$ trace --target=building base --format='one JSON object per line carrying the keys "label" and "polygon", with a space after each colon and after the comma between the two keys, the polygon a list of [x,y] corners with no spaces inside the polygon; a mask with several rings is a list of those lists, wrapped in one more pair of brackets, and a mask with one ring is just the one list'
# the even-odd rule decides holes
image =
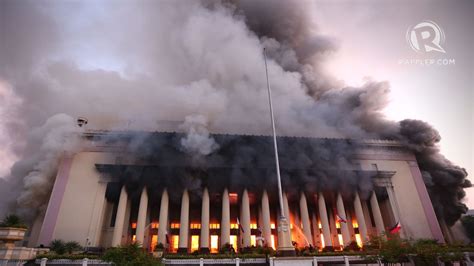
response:
{"label": "building base", "polygon": [[210,254],[210,249],[208,248],[200,248],[199,252],[201,253],[199,254]]}
{"label": "building base", "polygon": [[335,250],[333,246],[326,246],[321,250],[324,252],[334,252]]}
{"label": "building base", "polygon": [[296,256],[296,250],[292,247],[281,247],[277,249],[277,254],[278,256],[282,256],[287,257]]}
{"label": "building base", "polygon": [[177,253],[182,254],[187,254],[188,253],[188,249],[186,248],[178,248]]}

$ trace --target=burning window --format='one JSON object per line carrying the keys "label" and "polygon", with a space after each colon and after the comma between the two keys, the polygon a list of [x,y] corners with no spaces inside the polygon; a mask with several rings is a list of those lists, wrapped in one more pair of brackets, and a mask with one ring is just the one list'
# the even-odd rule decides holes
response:
{"label": "burning window", "polygon": [[197,223],[191,223],[190,225],[190,229],[201,229],[201,224]]}
{"label": "burning window", "polygon": [[220,229],[220,224],[216,223],[211,223],[209,226],[210,229]]}
{"label": "burning window", "polygon": [[171,244],[170,242],[171,252],[176,252],[178,250],[179,244],[179,236],[177,235],[173,235],[171,238]]}
{"label": "burning window", "polygon": [[235,250],[237,251],[238,249],[237,242],[238,244],[238,239],[236,235],[231,235],[230,238],[230,243],[234,249]]}
{"label": "burning window", "polygon": [[238,194],[236,193],[229,193],[229,200],[230,204],[237,204],[238,202]]}
{"label": "burning window", "polygon": [[191,252],[193,252],[199,250],[199,235],[192,235],[191,238]]}
{"label": "burning window", "polygon": [[359,247],[362,247],[363,246],[363,242],[361,238],[360,234],[355,234],[355,236],[356,242]]}
{"label": "burning window", "polygon": [[137,223],[136,222],[132,222],[131,224],[131,228],[134,229],[138,228],[137,227]]}
{"label": "burning window", "polygon": [[354,229],[358,228],[358,224],[357,220],[352,220],[352,225]]}
{"label": "burning window", "polygon": [[180,224],[178,223],[171,223],[170,228],[173,229],[179,229],[180,228]]}
{"label": "burning window", "polygon": [[211,240],[210,251],[212,253],[218,253],[219,248],[218,241],[219,243],[219,239],[218,235],[211,235],[210,240]]}

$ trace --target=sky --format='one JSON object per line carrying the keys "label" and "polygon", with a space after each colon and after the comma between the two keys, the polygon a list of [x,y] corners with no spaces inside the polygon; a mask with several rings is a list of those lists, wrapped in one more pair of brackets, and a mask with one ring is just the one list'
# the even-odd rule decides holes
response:
{"label": "sky", "polygon": [[[335,38],[340,47],[328,63],[328,70],[351,86],[360,84],[367,78],[389,81],[391,86],[391,102],[385,110],[387,117],[396,120],[411,118],[419,119],[429,122],[439,131],[442,138],[440,144],[442,153],[449,159],[465,168],[468,172],[470,181],[474,181],[474,67],[474,34],[472,34],[474,1],[316,1],[314,9],[316,21],[320,31]],[[425,20],[435,21],[443,30],[446,37],[445,54],[435,52],[421,55],[413,50],[405,40],[407,29]],[[399,59],[419,59],[422,58],[442,58],[455,59],[455,65],[439,66],[428,66],[399,64]],[[467,191],[467,203],[470,209],[474,209],[474,189],[470,187]]]}
{"label": "sky", "polygon": [[[353,1],[324,1],[316,0],[311,2],[315,31],[334,41],[337,47],[322,65],[326,71],[348,85],[361,86],[366,80],[388,81],[391,89],[390,103],[384,112],[389,119],[400,120],[410,117],[430,122],[442,135],[441,150],[452,161],[466,168],[473,182],[474,168],[474,111],[472,105],[474,101],[474,55],[473,48],[474,38],[472,32],[474,25],[474,1],[377,1],[373,0]],[[124,65],[125,59],[135,60],[130,54],[119,54],[109,47],[109,43],[96,40],[106,40],[113,42],[121,39],[118,32],[110,32],[94,29],[83,31],[92,25],[107,28],[108,25],[97,25],[90,21],[105,16],[119,8],[114,5],[104,5],[90,0],[84,6],[72,1],[46,7],[55,14],[55,21],[66,21],[60,30],[64,36],[72,36],[61,45],[73,49],[58,49],[57,58],[74,58],[79,69],[92,70],[119,71],[122,75],[140,72],[140,65]],[[405,36],[408,29],[425,20],[435,21],[443,30],[447,39],[443,44],[446,53],[416,53],[406,41]],[[16,98],[11,89],[0,81],[0,113],[0,123],[5,121],[13,106],[21,104],[21,99]],[[401,59],[455,59],[455,64],[439,66],[435,65],[429,66],[400,64]],[[10,166],[19,158],[7,148],[0,150],[0,177],[9,172]],[[474,208],[474,188],[468,189],[467,203],[470,208]],[[13,141],[0,131],[0,144],[8,146]],[[80,28],[83,36],[73,36]],[[122,22],[125,29],[128,22],[124,19]],[[2,98],[9,99],[8,103],[2,102]],[[134,44],[137,48],[142,44]],[[99,33],[105,36],[95,36]]]}

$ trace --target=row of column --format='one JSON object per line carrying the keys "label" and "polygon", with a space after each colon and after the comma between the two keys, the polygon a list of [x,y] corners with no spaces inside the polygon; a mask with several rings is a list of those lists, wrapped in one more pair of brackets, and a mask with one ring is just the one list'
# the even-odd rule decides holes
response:
{"label": "row of column", "polygon": [[[112,246],[120,245],[125,234],[127,221],[125,221],[128,196],[125,187],[122,187],[117,210],[115,226],[112,241]],[[189,192],[185,189],[182,195],[178,251],[187,251],[189,238]],[[240,221],[243,231],[241,235],[243,247],[249,247],[251,243],[251,232],[250,227],[251,221],[249,195],[246,188],[243,192],[241,202]],[[200,248],[204,250],[209,249],[210,202],[208,190],[206,187],[203,191],[201,217]],[[221,244],[230,243],[230,210],[229,191],[225,189],[222,196],[222,212],[220,228],[221,236]],[[267,192],[263,191],[261,199],[261,224],[262,236],[266,244],[271,242],[271,222],[269,198]],[[301,192],[299,201],[300,215],[302,230],[308,244],[314,246],[311,228],[311,219],[305,194]],[[144,242],[148,201],[148,195],[145,187],[141,194],[137,221],[136,236],[136,241],[142,243]],[[331,246],[331,231],[325,199],[323,193],[318,193],[317,202],[322,232],[326,246]],[[353,203],[360,235],[364,242],[368,240],[368,232],[362,204],[358,193],[356,191]],[[377,233],[380,234],[385,230],[383,220],[377,198],[374,191],[370,198],[370,203]],[[162,194],[160,207],[159,220],[159,225],[167,225],[169,212],[169,196],[166,188]],[[344,219],[348,217],[345,209],[344,202],[339,192],[336,199],[336,209],[339,216]],[[344,247],[352,241],[348,226],[347,222],[340,222]],[[167,226],[158,226],[158,243],[166,244]],[[285,217],[289,219],[290,213],[286,194],[283,195]],[[315,233],[319,234],[319,228],[316,228]],[[315,214],[312,220],[316,220]]]}

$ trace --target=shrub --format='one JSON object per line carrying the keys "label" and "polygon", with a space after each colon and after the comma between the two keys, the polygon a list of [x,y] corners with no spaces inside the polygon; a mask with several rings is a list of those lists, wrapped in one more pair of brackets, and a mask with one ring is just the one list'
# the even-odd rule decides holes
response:
{"label": "shrub", "polygon": [[135,243],[125,245],[108,249],[102,257],[103,260],[115,263],[115,265],[122,266],[148,266],[161,265],[159,260],[155,259],[150,255],[143,249],[142,249],[140,245]]}
{"label": "shrub", "polygon": [[19,217],[19,216],[12,214],[4,217],[4,219],[0,223],[0,227],[8,227],[21,228],[26,229],[27,227]]}
{"label": "shrub", "polygon": [[71,254],[78,251],[82,251],[82,247],[78,242],[74,241],[64,242],[65,241],[58,239],[54,239],[50,244],[50,250],[54,252],[59,255],[62,255],[66,253]]}
{"label": "shrub", "polygon": [[219,251],[221,253],[227,254],[230,253],[235,253],[235,249],[233,247],[230,243],[225,243],[225,245],[224,243]]}
{"label": "shrub", "polygon": [[163,244],[162,243],[158,243],[155,248],[155,251],[160,250],[164,250],[165,248]]}
{"label": "shrub", "polygon": [[359,251],[361,250],[361,246],[360,248],[356,241],[351,241],[348,246],[347,245],[344,249],[344,251]]}
{"label": "shrub", "polygon": [[372,236],[370,240],[367,244],[365,248],[369,251],[373,251],[373,253],[378,255],[366,255],[365,257],[371,260],[375,260],[380,259],[386,263],[393,263],[404,262],[408,261],[408,255],[412,253],[413,250],[410,244],[407,240],[402,239],[397,235],[393,235],[389,234],[389,235],[376,236]]}
{"label": "shrub", "polygon": [[66,253],[65,242],[59,239],[54,239],[50,244],[50,250],[59,255]]}
{"label": "shrub", "polygon": [[82,251],[82,247],[78,242],[74,241],[69,241],[64,244],[65,252],[69,254],[71,254],[75,252]]}

